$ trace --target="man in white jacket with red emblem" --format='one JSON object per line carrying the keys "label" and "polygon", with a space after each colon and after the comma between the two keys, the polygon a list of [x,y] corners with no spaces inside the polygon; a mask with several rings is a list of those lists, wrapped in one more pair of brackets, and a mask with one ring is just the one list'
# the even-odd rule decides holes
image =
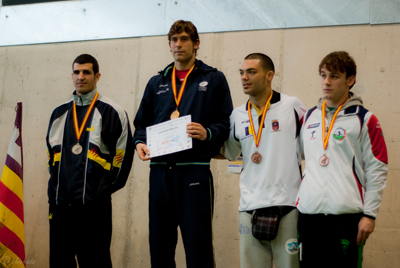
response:
{"label": "man in white jacket with red emblem", "polygon": [[298,212],[295,208],[296,195],[301,181],[300,165],[301,161],[298,139],[305,108],[298,98],[287,96],[271,89],[271,83],[275,73],[273,61],[266,55],[259,53],[253,53],[246,57],[241,67],[240,72],[244,93],[249,95],[249,100],[242,106],[235,108],[230,118],[230,137],[225,143],[225,150],[221,152],[228,160],[235,160],[241,152],[243,156],[243,167],[240,177],[240,203],[239,208],[240,256],[241,268],[252,268],[257,267],[272,268],[274,261],[276,268],[294,268],[299,267],[297,233],[296,225]]}
{"label": "man in white jacket with red emblem", "polygon": [[299,235],[299,255],[301,267],[342,267],[361,267],[363,245],[375,228],[375,221],[381,201],[382,193],[386,183],[388,157],[385,143],[380,125],[374,114],[364,108],[361,98],[350,91],[356,81],[356,65],[353,59],[347,52],[341,51],[328,54],[321,62],[319,66],[323,96],[315,107],[307,111],[300,137],[305,160],[305,168],[296,204],[299,211],[298,229]]}

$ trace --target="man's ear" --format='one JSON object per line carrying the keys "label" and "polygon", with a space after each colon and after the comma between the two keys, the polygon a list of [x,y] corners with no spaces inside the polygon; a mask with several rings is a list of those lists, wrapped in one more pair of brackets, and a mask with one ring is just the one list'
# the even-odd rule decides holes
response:
{"label": "man's ear", "polygon": [[271,70],[267,72],[266,77],[268,82],[271,82],[274,76],[274,72]]}
{"label": "man's ear", "polygon": [[197,50],[198,49],[200,44],[200,40],[198,38],[195,43],[194,41],[194,49]]}
{"label": "man's ear", "polygon": [[347,86],[351,87],[351,86],[355,84],[356,80],[354,75],[353,75],[347,78]]}
{"label": "man's ear", "polygon": [[101,76],[101,73],[97,73],[95,76],[95,82],[97,83],[99,80]]}

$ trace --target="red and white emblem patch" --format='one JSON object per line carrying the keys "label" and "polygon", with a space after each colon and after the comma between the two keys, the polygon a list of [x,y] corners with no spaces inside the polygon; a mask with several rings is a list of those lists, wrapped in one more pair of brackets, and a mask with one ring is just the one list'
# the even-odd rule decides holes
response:
{"label": "red and white emblem patch", "polygon": [[277,118],[276,120],[272,120],[272,127],[273,131],[278,131],[279,129],[279,122]]}

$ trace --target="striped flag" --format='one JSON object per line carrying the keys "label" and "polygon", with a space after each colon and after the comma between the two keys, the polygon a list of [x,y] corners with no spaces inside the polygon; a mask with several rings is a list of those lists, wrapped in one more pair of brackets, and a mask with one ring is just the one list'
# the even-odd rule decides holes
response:
{"label": "striped flag", "polygon": [[0,180],[0,266],[17,268],[21,267],[25,267],[25,242],[24,221],[23,198],[23,162],[21,128],[22,126],[22,102],[17,103],[17,113],[14,130],[8,150],[5,165]]}

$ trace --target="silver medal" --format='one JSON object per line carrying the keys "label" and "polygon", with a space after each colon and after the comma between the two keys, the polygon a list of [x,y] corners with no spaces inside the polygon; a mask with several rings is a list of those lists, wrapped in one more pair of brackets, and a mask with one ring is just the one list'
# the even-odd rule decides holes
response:
{"label": "silver medal", "polygon": [[82,146],[78,143],[72,147],[72,153],[76,155],[79,155],[82,151],[83,150]]}

